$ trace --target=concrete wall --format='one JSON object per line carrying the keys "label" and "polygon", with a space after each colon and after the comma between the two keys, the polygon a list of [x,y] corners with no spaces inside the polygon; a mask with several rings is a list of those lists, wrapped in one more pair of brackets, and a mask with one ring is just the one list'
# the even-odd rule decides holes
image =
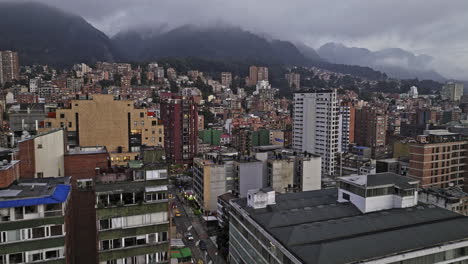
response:
{"label": "concrete wall", "polygon": [[35,138],[34,139],[35,162],[35,166],[36,178],[38,173],[42,172],[44,177],[52,177],[65,176],[64,161],[65,147],[64,130],[59,130],[47,134],[41,135]]}
{"label": "concrete wall", "polygon": [[271,186],[276,192],[285,193],[285,189],[290,185],[292,187],[294,183],[294,159],[285,159],[283,160],[274,160],[268,161],[271,165],[271,170],[268,177],[271,179]]}
{"label": "concrete wall", "polygon": [[302,191],[319,190],[321,189],[321,176],[322,172],[321,163],[321,157],[312,157],[308,160],[304,159],[303,164],[302,187]]}
{"label": "concrete wall", "polygon": [[239,193],[242,198],[247,196],[247,191],[254,189],[259,189],[263,187],[263,165],[261,161],[257,161],[255,162],[244,162],[238,164],[239,168]]}
{"label": "concrete wall", "polygon": [[204,182],[204,210],[207,211],[213,211],[213,212],[217,210],[217,197],[227,192],[226,187],[226,173],[224,165],[213,165],[211,166],[205,167]]}

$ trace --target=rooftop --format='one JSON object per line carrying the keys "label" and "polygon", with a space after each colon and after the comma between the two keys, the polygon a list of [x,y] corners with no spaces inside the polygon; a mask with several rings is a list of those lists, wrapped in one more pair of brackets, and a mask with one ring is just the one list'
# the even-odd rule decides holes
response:
{"label": "rooftop", "polygon": [[69,150],[68,151],[66,154],[67,155],[74,155],[93,154],[100,154],[107,153],[107,150],[105,146],[97,146],[93,147],[76,147]]}
{"label": "rooftop", "polygon": [[368,175],[362,175],[339,177],[341,181],[364,187],[377,187],[390,186],[394,186],[398,187],[402,189],[411,189],[417,187],[414,185],[419,183],[419,180],[389,172],[380,173]]}
{"label": "rooftop", "polygon": [[229,192],[226,193],[219,196],[218,195],[218,199],[220,199],[228,203],[230,200],[235,199],[238,197],[233,194]]}
{"label": "rooftop", "polygon": [[447,136],[458,135],[458,133],[453,133],[448,131],[448,130],[443,129],[439,129],[437,130],[428,130],[424,131],[424,134],[427,135],[443,136]]}
{"label": "rooftop", "polygon": [[33,179],[21,180],[11,185],[7,188],[0,190],[0,208],[7,208],[12,207],[33,205],[57,203],[64,202],[67,198],[70,191],[70,177],[55,177],[53,178]]}
{"label": "rooftop", "polygon": [[447,188],[444,189],[435,187],[427,189],[423,189],[420,191],[425,192],[431,194],[431,193],[442,197],[449,198],[463,198],[468,197],[468,193],[463,191],[460,187],[454,187],[456,186]]}
{"label": "rooftop", "polygon": [[248,207],[246,198],[234,200],[242,209],[248,212],[249,216],[278,241],[290,252],[304,263],[353,263],[365,260],[371,260],[413,250],[445,244],[453,241],[464,240],[468,238],[468,218],[447,210],[430,205],[420,205],[415,207],[400,209],[393,209],[363,214],[351,203],[337,203],[337,190],[333,188],[321,190],[296,193],[280,194],[276,196],[276,204],[260,209],[255,209]]}

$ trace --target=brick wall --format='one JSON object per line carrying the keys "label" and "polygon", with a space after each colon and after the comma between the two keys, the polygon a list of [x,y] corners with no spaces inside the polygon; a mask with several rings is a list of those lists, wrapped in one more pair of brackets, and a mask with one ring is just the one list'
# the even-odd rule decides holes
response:
{"label": "brick wall", "polygon": [[0,188],[6,188],[19,178],[19,163],[17,163],[7,169],[1,170],[0,171]]}
{"label": "brick wall", "polygon": [[34,141],[35,140],[31,139],[29,140],[23,141],[19,143],[19,149],[18,158],[20,161],[20,177],[23,178],[35,178],[35,156]]}

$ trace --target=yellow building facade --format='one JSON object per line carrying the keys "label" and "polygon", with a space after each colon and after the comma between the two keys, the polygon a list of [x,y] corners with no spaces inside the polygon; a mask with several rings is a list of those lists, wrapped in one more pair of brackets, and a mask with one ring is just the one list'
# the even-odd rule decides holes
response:
{"label": "yellow building facade", "polygon": [[130,160],[134,160],[139,153],[141,145],[154,146],[163,146],[164,142],[164,128],[159,119],[153,116],[148,116],[147,109],[139,109],[134,107],[133,101],[129,100],[121,100],[115,99],[113,95],[105,95],[97,94],[86,100],[72,100],[71,104],[71,108],[57,109],[54,117],[50,117],[44,121],[44,126],[38,132],[45,132],[57,128],[66,128],[68,137],[68,145],[71,149],[76,146],[86,147],[93,146],[105,146],[110,154],[112,165],[125,165]]}

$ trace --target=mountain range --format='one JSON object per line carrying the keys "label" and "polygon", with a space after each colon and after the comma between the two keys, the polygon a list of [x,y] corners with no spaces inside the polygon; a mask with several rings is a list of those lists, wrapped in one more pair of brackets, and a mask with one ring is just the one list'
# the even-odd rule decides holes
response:
{"label": "mountain range", "polygon": [[95,28],[81,17],[41,4],[32,2],[5,2],[0,4],[0,50],[4,50],[11,49],[19,52],[21,64],[27,65],[36,64],[48,64],[58,66],[64,66],[79,62],[93,63],[99,60],[113,60],[118,56],[118,52],[114,47],[109,38],[103,33]]}
{"label": "mountain range", "polygon": [[164,57],[202,57],[219,58],[237,60],[243,60],[250,59],[268,64],[275,63],[281,64],[302,65],[309,63],[309,61],[291,42],[276,40],[269,41],[257,35],[241,29],[233,27],[199,27],[191,25],[186,25],[169,31],[158,34],[153,34],[148,37],[138,29],[129,31],[121,32],[112,38],[113,42],[123,55],[126,60],[133,61],[149,61]]}
{"label": "mountain range", "polygon": [[386,75],[371,68],[382,71],[395,78],[427,78],[439,80],[444,79],[440,75],[423,67],[431,61],[430,56],[416,56],[409,52],[398,49],[390,49],[374,52],[365,49],[349,48],[341,44],[329,43],[316,50],[304,44],[269,38],[231,26],[203,27],[188,25],[169,30],[165,25],[123,31],[110,38],[94,27],[83,18],[46,5],[30,2],[2,2],[0,6],[0,50],[10,49],[18,51],[22,65],[45,64],[62,67],[81,62],[92,64],[98,61],[120,61],[147,62],[169,57],[195,57],[228,60],[245,61],[252,63],[271,65],[286,65],[315,66],[338,72],[371,79],[385,79]]}
{"label": "mountain range", "polygon": [[414,78],[425,79],[430,79],[440,81],[445,81],[446,79],[438,73],[430,68],[433,58],[427,55],[417,55],[399,48],[390,48],[377,51],[374,52],[364,48],[348,47],[339,43],[327,43],[319,48],[317,52],[320,57],[332,63],[351,64],[363,66],[367,66],[386,73],[389,77],[401,79],[410,79]]}

